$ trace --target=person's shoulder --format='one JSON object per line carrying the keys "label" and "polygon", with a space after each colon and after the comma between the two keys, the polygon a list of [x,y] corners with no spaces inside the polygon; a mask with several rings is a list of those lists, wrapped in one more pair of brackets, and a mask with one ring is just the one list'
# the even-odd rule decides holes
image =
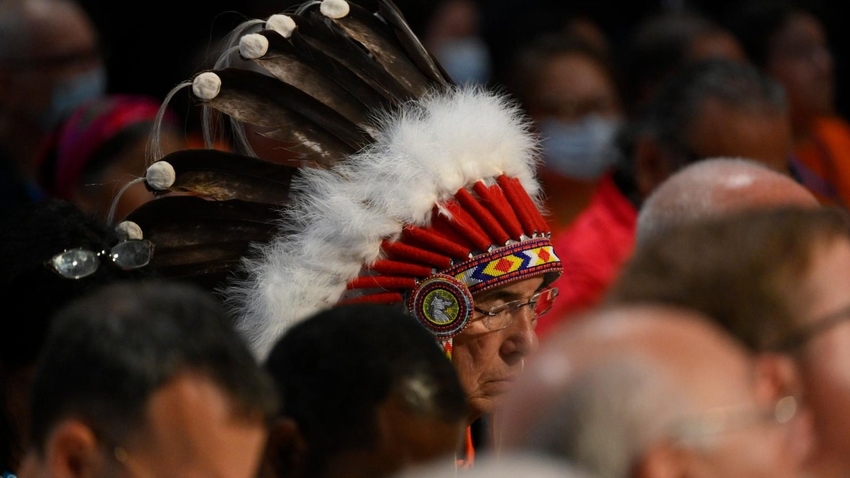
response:
{"label": "person's shoulder", "polygon": [[611,187],[601,184],[590,203],[576,218],[570,225],[553,235],[553,245],[558,253],[577,250],[598,251],[612,248],[619,249],[622,244],[628,247],[633,243],[636,228],[637,212],[625,196],[617,190],[612,183]]}

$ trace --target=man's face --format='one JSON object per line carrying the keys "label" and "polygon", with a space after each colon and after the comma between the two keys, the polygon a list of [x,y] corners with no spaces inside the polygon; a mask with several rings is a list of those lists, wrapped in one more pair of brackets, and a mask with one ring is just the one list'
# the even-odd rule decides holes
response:
{"label": "man's face", "polygon": [[700,158],[719,157],[743,157],[758,161],[773,169],[784,173],[788,173],[788,157],[791,149],[792,137],[790,121],[787,114],[767,108],[750,109],[737,107],[714,99],[709,99],[703,103],[698,116],[693,120],[687,140],[691,151]]}
{"label": "man's face", "polygon": [[713,363],[716,373],[703,373],[699,375],[701,382],[690,386],[699,410],[694,416],[695,421],[690,422],[695,433],[683,442],[687,451],[687,475],[697,477],[790,478],[799,476],[810,445],[809,422],[804,414],[794,414],[796,402],[788,397],[778,397],[774,388],[765,376],[757,374],[750,364],[730,357],[720,357]]}
{"label": "man's face", "polygon": [[565,123],[573,123],[591,114],[611,119],[616,119],[622,116],[620,101],[613,81],[601,66],[588,56],[578,53],[569,53],[552,57],[541,71],[537,83],[537,87],[530,102],[530,112],[538,119],[549,118],[556,119]]}
{"label": "man's face", "polygon": [[[467,395],[470,409],[470,421],[494,410],[503,395],[512,388],[522,371],[523,359],[537,349],[538,341],[535,331],[537,320],[533,310],[528,306],[519,308],[510,324],[502,330],[488,330],[483,320],[475,320],[481,318],[482,314],[476,313],[468,327],[453,340],[453,348],[452,359],[464,391]],[[516,282],[482,293],[474,298],[475,306],[480,309],[487,310],[511,301],[518,300],[527,301],[536,293],[543,283],[543,277],[537,277]]]}
{"label": "man's face", "polygon": [[[846,314],[838,314],[839,320],[813,335],[800,349],[798,361],[806,404],[811,407],[817,441],[812,459],[814,467],[850,470],[850,436],[847,432],[850,427],[850,320],[840,320]],[[847,309],[850,304],[850,240],[837,239],[821,245],[815,252],[808,272],[800,284],[799,296],[809,298],[797,313],[805,328],[821,322],[822,318]]]}
{"label": "man's face", "polygon": [[131,435],[124,447],[112,450],[119,465],[125,471],[118,476],[130,476],[136,478],[149,478],[167,476],[218,478],[251,478],[255,476],[266,437],[264,422],[258,418],[248,418],[236,414],[230,401],[217,386],[206,378],[195,374],[184,374],[170,381],[152,396],[146,409],[146,426],[137,433]]}

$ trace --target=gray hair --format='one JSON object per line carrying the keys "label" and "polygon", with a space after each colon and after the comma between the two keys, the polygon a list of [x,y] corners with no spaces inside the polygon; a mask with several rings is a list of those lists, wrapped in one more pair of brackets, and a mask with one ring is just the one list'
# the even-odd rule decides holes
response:
{"label": "gray hair", "polygon": [[523,444],[524,448],[552,456],[565,458],[598,478],[628,478],[634,465],[650,445],[665,437],[669,425],[688,411],[686,395],[653,361],[631,356],[623,356],[601,361],[591,366],[574,380],[548,411],[542,415]]}

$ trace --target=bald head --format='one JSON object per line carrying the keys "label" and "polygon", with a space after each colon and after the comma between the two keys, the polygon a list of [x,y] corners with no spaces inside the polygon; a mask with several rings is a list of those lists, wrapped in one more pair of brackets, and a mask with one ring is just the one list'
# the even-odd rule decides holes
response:
{"label": "bald head", "polygon": [[[657,305],[633,305],[595,311],[574,325],[561,330],[545,342],[542,350],[529,363],[519,383],[507,399],[497,418],[502,425],[502,444],[506,449],[536,452],[568,459],[598,477],[667,476],[689,476],[691,462],[653,451],[675,442],[688,449],[687,441],[696,438],[680,434],[695,417],[703,417],[717,410],[772,401],[767,388],[756,378],[754,358],[737,342],[703,316],[687,310]],[[774,435],[740,435],[738,443],[713,442],[711,453],[701,455],[709,476],[794,476],[803,458],[788,451],[786,441],[778,435],[784,429],[767,427]],[[677,466],[681,474],[656,473],[660,466],[656,460],[671,460],[663,466]],[[739,450],[759,448],[756,459]],[[635,474],[634,470],[645,465],[650,472]],[[767,474],[750,474],[745,472],[759,470]]]}
{"label": "bald head", "polygon": [[807,189],[785,174],[776,171],[758,162],[741,158],[711,158],[694,163],[671,176],[654,191],[643,204],[638,216],[637,241],[640,244],[674,227],[704,219],[709,219],[741,211],[787,206],[818,207],[818,201]]}

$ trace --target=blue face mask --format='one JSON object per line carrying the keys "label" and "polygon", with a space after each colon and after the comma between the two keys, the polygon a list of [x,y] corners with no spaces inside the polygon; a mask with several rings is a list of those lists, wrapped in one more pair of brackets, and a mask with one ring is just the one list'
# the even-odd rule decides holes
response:
{"label": "blue face mask", "polygon": [[602,118],[596,115],[589,115],[574,123],[565,123],[553,119],[541,120],[539,127],[542,139],[544,164],[547,168],[567,177],[583,180],[593,180],[602,176],[619,159],[619,152],[614,144],[614,139],[621,125],[620,120]]}
{"label": "blue face mask", "polygon": [[482,40],[476,37],[466,37],[446,41],[435,53],[436,58],[454,81],[459,84],[471,83],[486,83],[490,76],[490,57],[488,49]]}
{"label": "blue face mask", "polygon": [[75,109],[87,101],[105,93],[107,80],[105,68],[99,67],[66,79],[58,81],[54,86],[50,102],[38,116],[38,122],[45,131],[53,129]]}

